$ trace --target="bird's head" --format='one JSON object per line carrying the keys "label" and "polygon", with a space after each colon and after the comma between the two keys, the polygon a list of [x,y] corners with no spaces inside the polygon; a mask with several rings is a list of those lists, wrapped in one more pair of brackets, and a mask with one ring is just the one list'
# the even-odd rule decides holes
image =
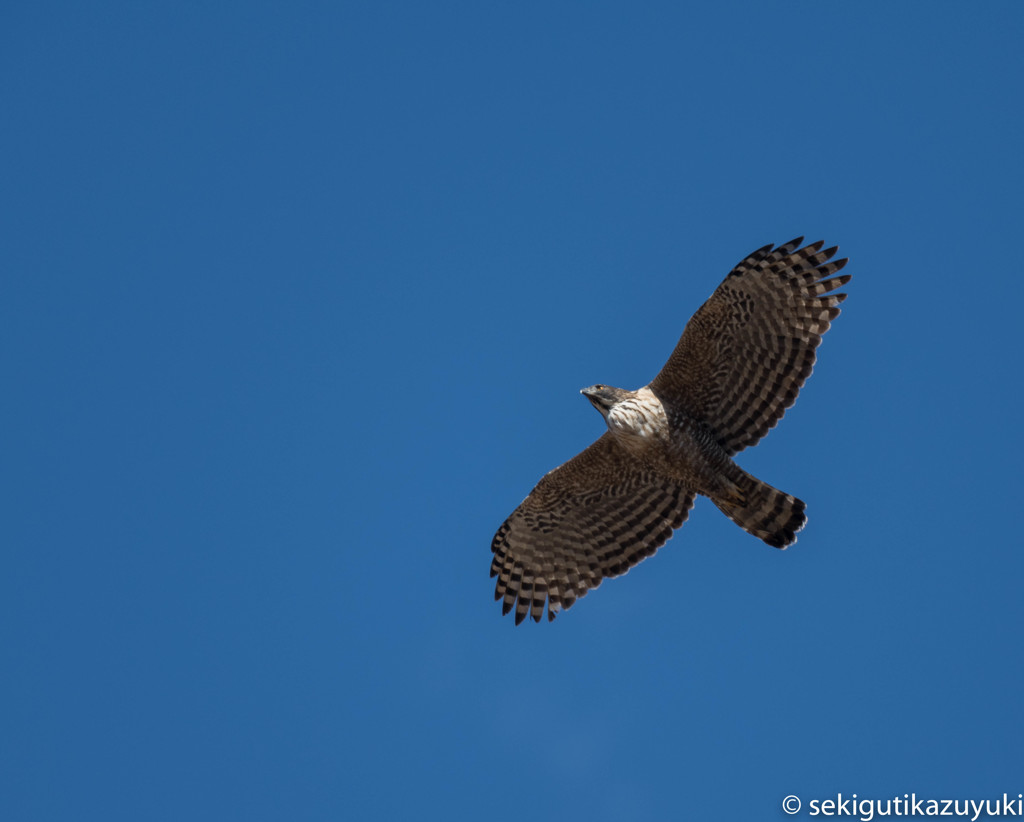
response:
{"label": "bird's head", "polygon": [[580,390],[581,392],[606,419],[610,410],[618,403],[631,396],[633,392],[601,384],[597,384]]}

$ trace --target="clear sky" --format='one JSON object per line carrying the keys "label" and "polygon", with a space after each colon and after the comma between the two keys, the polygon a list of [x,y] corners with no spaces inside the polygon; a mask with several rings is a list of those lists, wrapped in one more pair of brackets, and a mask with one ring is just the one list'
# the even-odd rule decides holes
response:
{"label": "clear sky", "polygon": [[[3,820],[730,820],[785,819],[781,800],[836,797],[994,798],[1024,792],[1024,576],[1020,325],[1024,170],[1024,5],[1017,3],[783,3],[43,2],[11,4],[0,14],[0,500],[0,807]],[[748,251],[800,235],[839,244],[854,280],[800,401],[740,465],[808,503],[809,525],[783,554],[744,534],[704,499],[659,555],[584,598],[552,624],[515,626],[492,600],[490,537],[543,473],[584,448],[604,427],[578,389],[600,381],[635,389],[657,373],[692,313]]]}

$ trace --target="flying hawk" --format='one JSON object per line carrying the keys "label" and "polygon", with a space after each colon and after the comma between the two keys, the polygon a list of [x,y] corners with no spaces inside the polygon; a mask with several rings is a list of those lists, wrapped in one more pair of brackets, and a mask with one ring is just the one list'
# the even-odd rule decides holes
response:
{"label": "flying hawk", "polygon": [[686,519],[697,493],[707,496],[733,522],[771,546],[782,549],[793,543],[806,520],[805,503],[747,474],[731,459],[737,452],[758,442],[781,418],[812,371],[816,349],[847,295],[833,292],[848,282],[850,275],[835,276],[848,260],[830,261],[838,247],[822,250],[823,241],[800,248],[803,237],[776,247],[764,245],[737,265],[688,323],[670,359],[653,381],[635,392],[598,384],[581,390],[606,421],[608,430],[582,453],[547,474],[493,536],[491,574],[498,577],[495,592],[505,615],[514,608],[517,626],[528,615],[539,623],[547,600],[549,621],[608,577],[618,576],[656,551]]}

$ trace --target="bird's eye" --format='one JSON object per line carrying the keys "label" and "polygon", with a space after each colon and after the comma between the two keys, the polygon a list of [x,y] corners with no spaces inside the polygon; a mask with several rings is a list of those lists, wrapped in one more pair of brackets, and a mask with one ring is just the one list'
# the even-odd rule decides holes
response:
{"label": "bird's eye", "polygon": [[594,387],[598,390],[602,390],[606,387],[602,384],[598,384]]}

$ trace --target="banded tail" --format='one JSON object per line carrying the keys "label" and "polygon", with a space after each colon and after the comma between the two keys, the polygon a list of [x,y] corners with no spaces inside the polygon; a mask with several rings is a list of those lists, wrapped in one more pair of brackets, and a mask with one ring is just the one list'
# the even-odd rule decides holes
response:
{"label": "banded tail", "polygon": [[712,498],[712,502],[734,522],[750,534],[759,538],[772,547],[783,549],[796,541],[796,534],[806,524],[805,503],[799,499],[784,493],[744,472],[737,467],[737,474],[730,477],[742,496],[742,502],[732,501]]}

